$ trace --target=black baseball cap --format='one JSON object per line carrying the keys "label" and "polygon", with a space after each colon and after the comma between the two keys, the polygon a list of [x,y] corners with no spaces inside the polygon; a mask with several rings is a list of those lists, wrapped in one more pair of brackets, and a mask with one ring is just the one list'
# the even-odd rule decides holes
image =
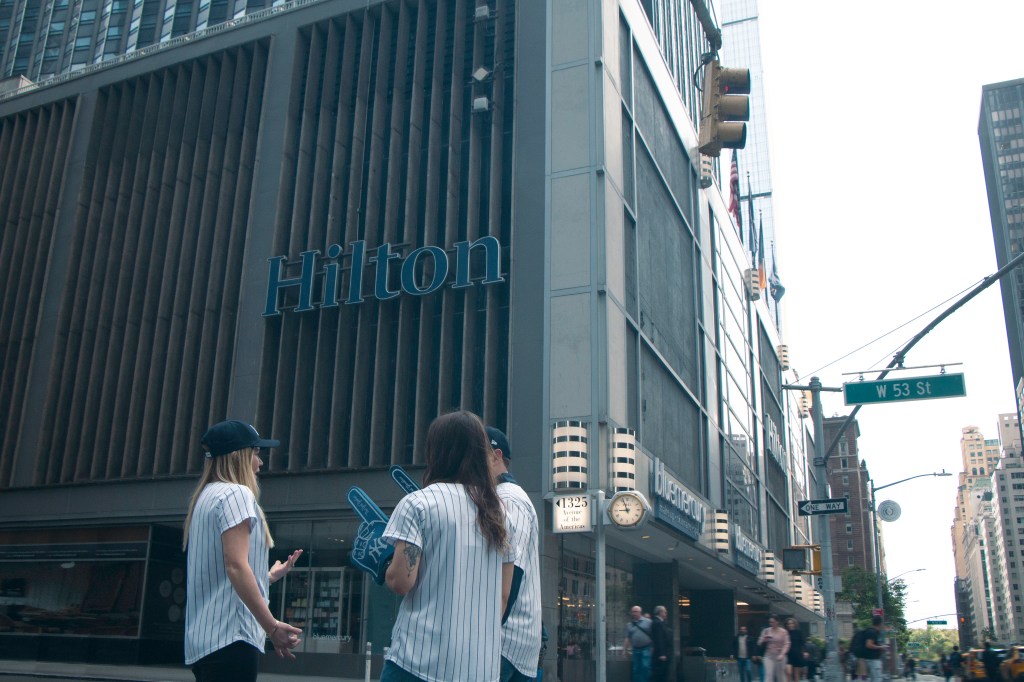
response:
{"label": "black baseball cap", "polygon": [[511,453],[507,438],[503,432],[496,428],[487,426],[486,431],[491,448],[497,450],[501,450],[503,457],[511,460]]}
{"label": "black baseball cap", "polygon": [[211,426],[203,436],[201,442],[207,451],[207,457],[223,456],[235,451],[247,448],[264,448],[277,447],[281,444],[279,440],[263,439],[252,425],[236,420],[227,420]]}

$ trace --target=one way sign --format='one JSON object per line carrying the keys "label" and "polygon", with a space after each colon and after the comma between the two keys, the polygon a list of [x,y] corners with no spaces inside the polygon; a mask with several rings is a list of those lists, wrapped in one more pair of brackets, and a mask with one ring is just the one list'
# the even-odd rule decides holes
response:
{"label": "one way sign", "polygon": [[802,501],[798,503],[798,513],[802,516],[845,513],[848,511],[848,501],[845,497],[840,499],[829,499]]}

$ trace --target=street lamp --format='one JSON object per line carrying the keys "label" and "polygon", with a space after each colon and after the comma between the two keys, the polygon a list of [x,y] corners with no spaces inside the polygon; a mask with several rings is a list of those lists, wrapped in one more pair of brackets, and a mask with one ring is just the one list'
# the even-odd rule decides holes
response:
{"label": "street lamp", "polygon": [[880,552],[880,540],[876,508],[877,504],[876,497],[877,491],[917,478],[930,476],[941,477],[952,476],[951,472],[942,471],[915,475],[881,486],[875,486],[873,478],[870,480],[871,506],[873,529],[873,538],[876,580],[876,605],[878,609],[883,609],[883,599],[881,585]]}
{"label": "street lamp", "polygon": [[891,583],[905,575],[910,573],[923,571],[928,570],[925,568],[920,568],[916,569],[912,569],[904,572],[894,577],[887,580],[888,583]]}

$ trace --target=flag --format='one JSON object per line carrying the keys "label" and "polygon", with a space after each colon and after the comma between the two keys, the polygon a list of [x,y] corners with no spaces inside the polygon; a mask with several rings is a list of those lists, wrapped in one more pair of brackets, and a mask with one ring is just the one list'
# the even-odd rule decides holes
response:
{"label": "flag", "polygon": [[782,298],[785,293],[785,288],[782,284],[777,271],[777,263],[775,253],[774,241],[772,241],[772,272],[769,278],[769,291],[772,298],[777,302]]}
{"label": "flag", "polygon": [[759,223],[759,233],[758,256],[757,265],[759,288],[763,290],[767,288],[767,280],[765,262],[764,235],[763,232],[763,216]]}
{"label": "flag", "polygon": [[738,162],[737,157],[737,152],[734,148],[732,157],[730,179],[730,189],[731,195],[729,207],[729,213],[733,216],[742,241],[743,235],[743,229],[740,211]]}
{"label": "flag", "polygon": [[757,251],[754,229],[755,222],[754,217],[754,201],[753,194],[748,172],[747,176],[748,184],[748,207],[750,230],[750,243],[751,261],[752,265],[756,265]]}

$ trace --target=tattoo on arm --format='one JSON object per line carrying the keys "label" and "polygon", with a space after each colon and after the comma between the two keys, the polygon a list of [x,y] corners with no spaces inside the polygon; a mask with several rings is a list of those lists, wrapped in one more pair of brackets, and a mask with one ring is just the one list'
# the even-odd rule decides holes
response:
{"label": "tattoo on arm", "polygon": [[408,574],[411,575],[416,566],[421,550],[416,545],[407,544],[403,551],[406,557],[408,568]]}

